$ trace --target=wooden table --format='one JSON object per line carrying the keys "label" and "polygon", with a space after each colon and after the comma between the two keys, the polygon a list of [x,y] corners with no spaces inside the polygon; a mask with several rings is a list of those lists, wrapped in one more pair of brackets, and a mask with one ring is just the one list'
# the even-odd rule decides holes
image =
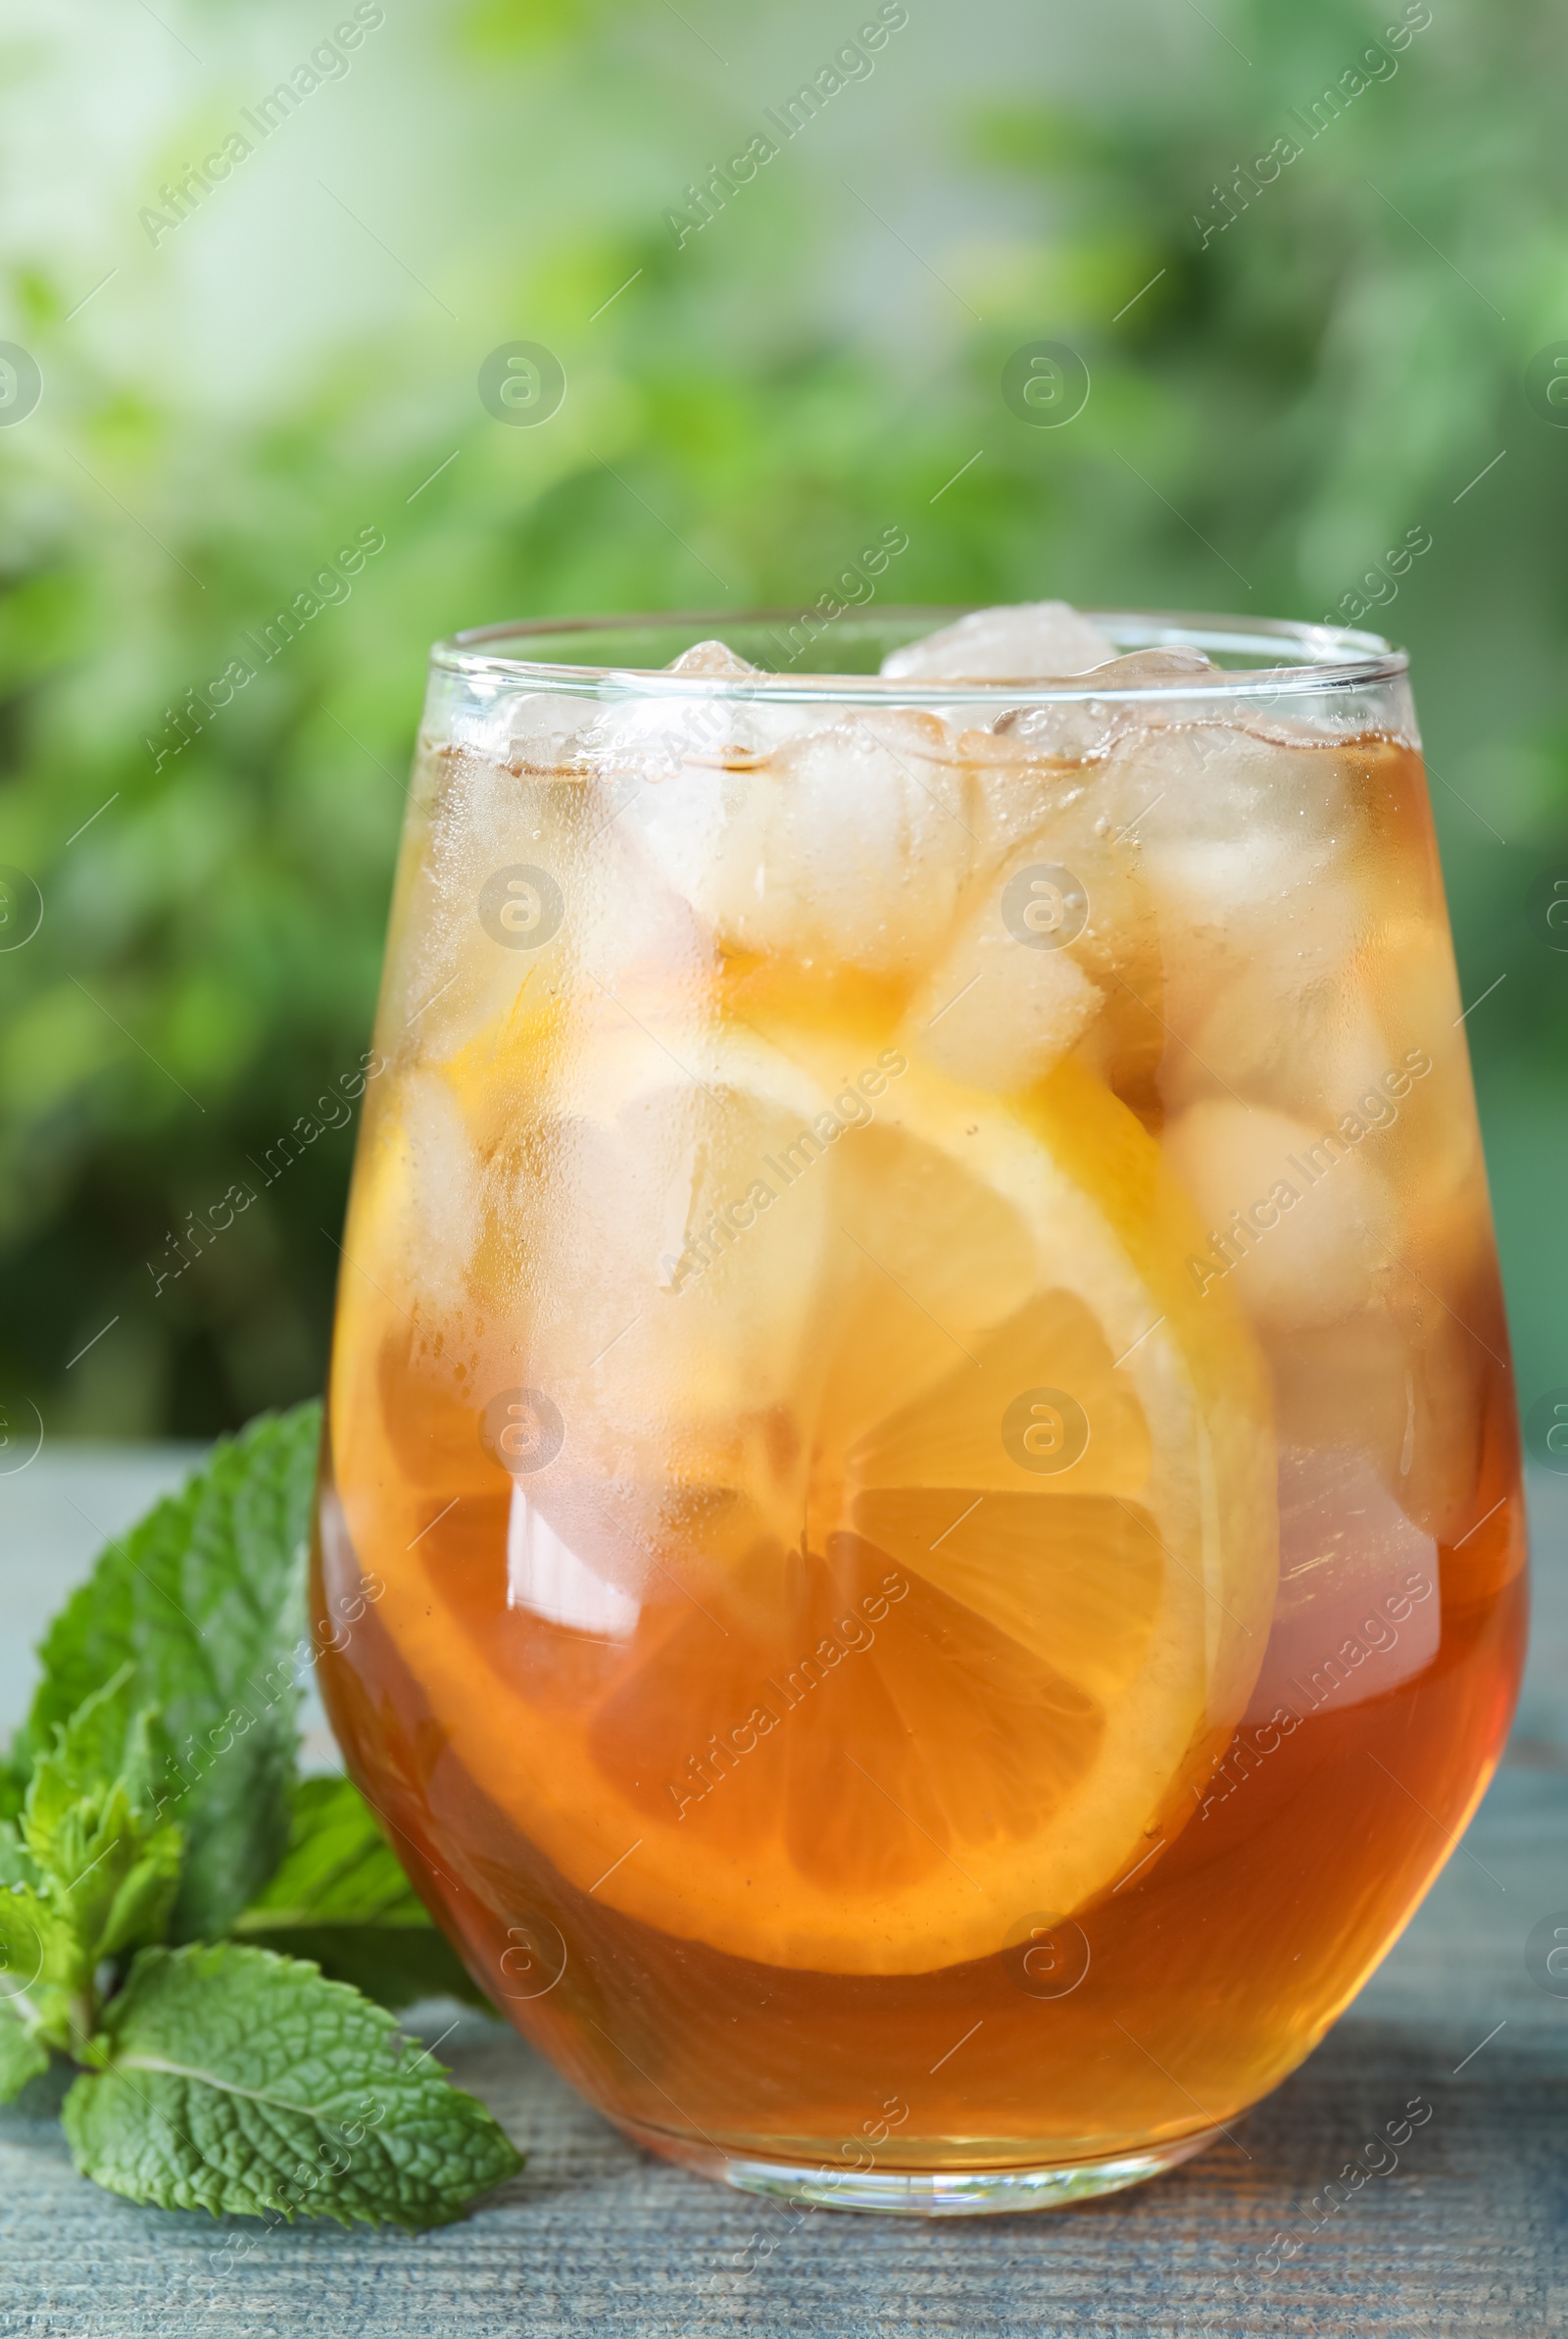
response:
{"label": "wooden table", "polygon": [[[1568,2330],[1568,1996],[1553,1996],[1526,1971],[1525,1941],[1542,1916],[1568,1910],[1568,1485],[1546,1483],[1536,1510],[1543,1621],[1514,1749],[1468,1835],[1400,1944],[1305,2067],[1204,2157],[1151,2186],[1072,2212],[948,2221],[798,2213],[683,2175],[628,2147],[511,2033],[465,2016],[439,2050],[461,2082],[486,2098],[528,2156],[528,2167],[466,2224],[419,2236],[302,2224],[291,2231],[131,2208],[75,2178],[56,2123],[0,2114],[0,2330],[60,2339],[482,2339],[605,2333],[634,2339],[728,2339],[737,2329],[819,2339],[932,2332],[1038,2339],[1348,2334],[1407,2339],[1561,2339]],[[1391,2171],[1325,2212],[1322,2188],[1415,2096],[1434,2107]],[[51,1514],[47,1479],[29,1490],[29,1533],[49,1546],[51,1608],[87,1555]],[[58,1464],[114,1530],[113,1488]],[[1282,2230],[1300,2245],[1276,2273],[1262,2270]],[[452,2008],[427,2010],[415,2025],[433,2039],[454,2017]],[[236,2264],[222,2247],[248,2231],[258,2246]]]}

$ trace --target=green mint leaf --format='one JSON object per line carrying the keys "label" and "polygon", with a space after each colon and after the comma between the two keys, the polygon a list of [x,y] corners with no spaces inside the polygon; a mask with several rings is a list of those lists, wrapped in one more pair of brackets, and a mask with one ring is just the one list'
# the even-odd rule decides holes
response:
{"label": "green mint leaf", "polygon": [[95,1975],[102,1959],[163,1935],[177,1886],[182,1832],[159,1814],[155,1782],[167,1765],[167,1744],[154,1714],[131,1710],[133,1668],[123,1666],[108,1684],[87,1698],[33,1767],[19,1829],[9,1822],[0,1828],[0,1993],[46,2043],[75,2052],[96,2022]]}
{"label": "green mint leaf", "polygon": [[307,1965],[238,1944],[143,1950],[124,1989],[109,2008],[94,2057],[102,2068],[79,2075],[66,2097],[62,2115],[77,2169],[113,2191],[164,2207],[291,2217],[298,2212],[370,2223],[438,2224],[460,2216],[468,2203],[521,2166],[520,2158],[482,2104],[447,2084],[440,2065],[399,2033],[390,2016]]}
{"label": "green mint leaf", "polygon": [[48,2049],[9,2004],[0,2004],[0,2104],[12,2102],[30,2079],[47,2069],[51,2059]]}
{"label": "green mint leaf", "polygon": [[0,1757],[0,1819],[9,1820],[19,1817],[24,1800],[31,1765],[21,1747],[14,1745],[12,1749]]}
{"label": "green mint leaf", "polygon": [[429,1924],[428,1914],[400,1865],[372,1810],[349,1777],[317,1776],[299,1781],[294,1789],[290,1839],[285,1858],[239,1923],[248,1931],[264,1914],[274,1922],[325,1918],[392,1924]]}
{"label": "green mint leaf", "polygon": [[90,1974],[75,1928],[51,1896],[49,1883],[7,1822],[0,1826],[0,1992],[10,2013],[45,2042],[68,2052],[91,2028]]}
{"label": "green mint leaf", "polygon": [[397,2010],[429,1996],[448,1995],[489,2011],[489,2003],[429,1915],[400,1865],[373,1812],[350,1779],[340,1776],[307,1778],[296,1785],[290,1845],[280,1867],[232,1930],[254,1945],[315,1962],[328,1977],[351,1984],[386,2008]]}
{"label": "green mint leaf", "polygon": [[83,1988],[102,1958],[163,1935],[178,1883],[182,1835],[177,1823],[160,1816],[159,1783],[168,1775],[169,1745],[156,1713],[133,1709],[135,1667],[126,1665],[82,1703],[34,1766],[22,1819],[22,1838],[58,1915],[76,1936]]}
{"label": "green mint leaf", "polygon": [[310,1663],[303,1591],[320,1413],[315,1404],[258,1421],[217,1449],[208,1468],[103,1553],[92,1574],[58,1615],[40,1650],[44,1672],[19,1751],[36,1760],[83,1702],[130,1667],[129,1692],[137,1706],[160,1709],[175,1752],[164,1785],[168,1816],[183,1826],[187,1845],[172,1925],[179,1939],[221,1933],[267,1880],[286,1844],[299,1685]]}
{"label": "green mint leaf", "polygon": [[247,1918],[242,1936],[249,1944],[317,1965],[326,1977],[349,1985],[394,2013],[424,1999],[449,1996],[489,2014],[495,2011],[442,1932],[429,1923],[310,1922],[277,1926],[252,1925]]}
{"label": "green mint leaf", "polygon": [[124,1662],[105,1682],[91,1690],[56,1728],[53,1745],[38,1754],[29,1778],[26,1801],[37,1807],[43,1798],[64,1807],[125,1775],[139,1803],[151,1805],[156,1797],[161,1750],[143,1742],[131,1749],[130,1742],[145,1702],[136,1697],[134,1666]]}

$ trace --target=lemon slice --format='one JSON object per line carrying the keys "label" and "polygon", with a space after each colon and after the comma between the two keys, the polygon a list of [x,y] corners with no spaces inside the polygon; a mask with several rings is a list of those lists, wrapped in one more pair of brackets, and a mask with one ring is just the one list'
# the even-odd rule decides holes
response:
{"label": "lemon slice", "polygon": [[[431,1802],[456,1758],[491,1804],[579,1889],[653,1927],[768,1965],[857,1973],[920,1972],[1000,1951],[1021,1920],[1081,1910],[1175,1836],[1245,1706],[1263,1655],[1277,1573],[1273,1449],[1264,1374],[1251,1335],[1217,1285],[1200,1300],[1183,1263],[1200,1238],[1144,1127],[1088,1070],[1069,1060],[1030,1093],[1000,1102],[845,1029],[716,1034],[649,1013],[630,1039],[598,1015],[537,1085],[538,1168],[530,1205],[478,1243],[474,1299],[445,1313],[392,1269],[417,1182],[390,1095],[378,1203],[367,1178],[362,1263],[386,1290],[361,1289],[341,1320],[331,1406],[339,1486],[354,1546],[388,1582],[376,1611],[427,1703]],[[550,1396],[564,1432],[543,1466],[510,1475],[480,1436],[486,1404],[509,1382]],[[658,1231],[762,1182],[777,1189],[695,1274],[671,1273]],[[434,1073],[471,1128],[495,1108],[456,1065]],[[865,1114],[851,1106],[845,1068],[882,1067]],[[510,1286],[484,1240],[517,1246]]]}

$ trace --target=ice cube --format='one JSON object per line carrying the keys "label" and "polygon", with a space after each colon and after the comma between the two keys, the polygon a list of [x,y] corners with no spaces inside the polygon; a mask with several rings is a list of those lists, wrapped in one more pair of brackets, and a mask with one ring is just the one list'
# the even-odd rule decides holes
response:
{"label": "ice cube", "polygon": [[[473,1270],[488,1302],[484,1384],[544,1387],[569,1426],[547,1497],[551,1525],[594,1572],[629,1589],[644,1583],[627,1558],[637,1545],[670,1554],[669,1524],[685,1501],[677,1572],[730,1559],[740,1568],[759,1538],[785,1550],[800,1535],[808,1471],[888,1409],[952,1372],[955,1351],[1011,1313],[1036,1265],[1020,1213],[945,1150],[913,1135],[901,1120],[903,1058],[842,1056],[843,1032],[789,1056],[744,1024],[717,1027],[688,1011],[633,1023],[602,1000],[585,1010],[550,1086],[545,1135],[495,1214],[497,1254]],[[600,1528],[558,1508],[555,1480],[620,1489],[616,1518]]]}
{"label": "ice cube", "polygon": [[[842,720],[841,707],[769,695],[764,678],[733,695],[700,691],[645,691],[600,702],[571,742],[567,768],[574,773],[626,794],[639,787],[665,783],[688,768],[745,771],[785,743],[829,728]],[[746,670],[718,676],[745,684]]]}
{"label": "ice cube", "polygon": [[1057,677],[1081,689],[1103,684],[1105,696],[1073,697],[1008,709],[986,730],[964,735],[964,749],[978,764],[1004,767],[1024,759],[1045,758],[1082,763],[1103,758],[1122,736],[1174,724],[1189,724],[1196,719],[1194,702],[1186,698],[1160,699],[1155,686],[1163,683],[1190,686],[1221,674],[1203,653],[1183,644],[1132,653],[1074,675]]}
{"label": "ice cube", "polygon": [[1164,1094],[1174,1110],[1205,1094],[1232,1093],[1297,1113],[1310,1107],[1332,1120],[1375,1092],[1394,1060],[1365,991],[1360,957],[1369,920],[1354,885],[1328,878],[1266,904],[1272,916],[1234,921],[1222,937],[1165,933],[1168,1020],[1181,1044],[1171,1046],[1163,1076]]}
{"label": "ice cube", "polygon": [[1179,721],[1142,726],[1116,740],[1102,789],[1106,817],[1139,843],[1150,881],[1186,922],[1217,930],[1235,917],[1266,921],[1283,895],[1309,883],[1343,851],[1343,829],[1349,811],[1344,756],[1309,732],[1295,734],[1208,722]]}
{"label": "ice cube", "polygon": [[1385,1181],[1359,1149],[1369,1138],[1353,1139],[1343,1125],[1324,1129],[1265,1108],[1220,1099],[1197,1103],[1174,1121],[1163,1138],[1166,1160],[1194,1201],[1211,1242],[1188,1264],[1203,1291],[1223,1278],[1253,1320],[1273,1334],[1330,1324],[1365,1306],[1390,1273],[1396,1209]]}
{"label": "ice cube", "polygon": [[758,673],[760,670],[734,652],[721,640],[710,639],[695,645],[671,662],[664,671],[674,673],[737,679]]}
{"label": "ice cube", "polygon": [[[435,1316],[457,1312],[462,1307],[468,1269],[479,1233],[483,1185],[482,1167],[457,1095],[440,1072],[414,1068],[400,1078],[375,1131],[378,1161],[369,1167],[367,1189],[372,1191],[371,1226],[363,1239],[373,1260],[386,1259],[388,1270]],[[349,1238],[358,1256],[361,1238],[353,1231]]]}
{"label": "ice cube", "polygon": [[1003,924],[994,902],[967,924],[915,998],[906,1022],[904,1043],[956,1081],[1004,1093],[1021,1089],[1044,1076],[1076,1045],[1103,1005],[1103,994],[1067,950],[1026,947]]}
{"label": "ice cube", "polygon": [[[689,733],[703,745],[722,741],[731,734],[722,702],[702,693],[689,698],[649,693],[628,700],[629,681],[622,679],[606,687],[613,693],[609,698],[549,693],[505,694],[485,722],[481,743],[516,775],[592,771],[604,778],[618,750],[673,733],[677,737]],[[662,671],[683,677],[744,681],[760,672],[716,638],[694,645]]]}
{"label": "ice cube", "polygon": [[890,654],[881,667],[884,675],[907,679],[1006,680],[1047,679],[1076,675],[1115,659],[1114,645],[1083,616],[1063,601],[1048,601],[978,610],[933,634]]}
{"label": "ice cube", "polygon": [[933,717],[902,712],[868,713],[791,738],[773,753],[741,766],[686,760],[674,774],[639,793],[624,816],[662,874],[723,942],[811,967],[852,966],[876,974],[913,973],[925,965],[951,924],[975,848],[964,778],[947,727]]}
{"label": "ice cube", "polygon": [[1360,1450],[1382,1484],[1417,1529],[1451,1545],[1473,1522],[1486,1424],[1487,1352],[1469,1326],[1476,1321],[1474,1292],[1451,1293],[1467,1320],[1463,1322],[1404,1267],[1392,1268],[1387,1285],[1372,1304],[1329,1326],[1297,1330],[1272,1345],[1276,1412],[1282,1443]]}
{"label": "ice cube", "polygon": [[484,756],[493,767],[541,773],[569,766],[584,726],[591,721],[596,707],[592,697],[558,691],[516,692],[509,689],[486,695],[474,705],[447,710],[446,736],[430,744],[437,759],[464,753]]}
{"label": "ice cube", "polygon": [[1162,1074],[1167,1101],[1174,1111],[1205,1094],[1238,1094],[1284,1108],[1341,1112],[1387,1069],[1387,1044],[1364,990],[1359,963],[1375,923],[1360,873],[1362,838],[1344,755],[1309,733],[1186,722],[1141,728],[1115,741],[1102,773],[1102,802],[1113,832],[1138,858],[1157,918],[1165,980],[1164,1015],[1173,1039]]}
{"label": "ice cube", "polygon": [[1093,670],[1083,678],[1110,690],[1165,684],[1193,686],[1213,676],[1217,681],[1223,672],[1200,649],[1188,644],[1167,644],[1124,654]]}
{"label": "ice cube", "polygon": [[1438,1547],[1435,1538],[1410,1521],[1382,1481],[1366,1453],[1355,1448],[1312,1447],[1280,1450],[1280,1584],[1268,1652],[1246,1717],[1255,1723],[1282,1706],[1303,1717],[1319,1708],[1331,1713],[1387,1693],[1425,1668],[1437,1654],[1441,1631]]}
{"label": "ice cube", "polygon": [[[673,1008],[633,1017],[601,993],[574,1004],[573,1029],[540,1100],[537,1136],[521,1147],[496,1215],[497,1242],[513,1244],[483,1264],[490,1385],[525,1383],[546,1389],[568,1425],[558,1475],[623,1489],[626,1507],[612,1537],[661,1547],[670,1491],[708,1486],[758,1520],[775,1514],[780,1534],[799,1532],[798,1439],[780,1433],[800,1385],[810,1382],[824,1248],[836,1233],[837,1156],[814,1133],[831,1115],[830,1092],[793,1060],[746,1028],[717,1031],[698,1014]],[[579,1519],[570,1531],[550,1514],[571,1547],[598,1568]]]}
{"label": "ice cube", "polygon": [[393,1058],[445,1064],[485,1033],[499,1066],[541,1041],[556,1000],[600,982],[617,991],[701,986],[712,962],[712,944],[687,901],[662,880],[621,817],[628,800],[577,777],[517,775],[486,759],[465,756],[452,762],[450,784],[433,800],[423,853],[408,876],[396,915],[401,938],[378,1027],[378,1045]]}
{"label": "ice cube", "polygon": [[[545,694],[511,699],[510,714],[497,715],[489,728],[508,732],[496,760],[514,775],[565,774],[622,788],[654,782],[676,771],[687,758],[721,764],[760,752],[795,732],[832,722],[833,711],[767,699],[763,674],[718,639],[695,644],[662,672],[695,686],[689,691],[652,681],[642,687],[634,673],[613,675],[595,696],[574,699]],[[713,681],[759,686],[734,695],[708,691],[700,685]]]}
{"label": "ice cube", "polygon": [[[970,821],[978,839],[976,878],[964,902],[965,926],[910,1012],[910,1043],[959,1070],[953,1053],[961,1033],[980,1030],[988,1000],[998,1019],[992,1053],[976,1056],[998,1076],[1005,1066],[1022,1070],[1024,1079],[1042,1077],[1060,1053],[1075,1051],[1138,1113],[1152,1119],[1158,1103],[1153,1082],[1168,1041],[1162,1016],[1162,971],[1152,904],[1136,854],[1110,833],[1099,812],[1096,771],[1039,762],[1023,766],[971,768]],[[941,1011],[984,966],[990,973],[946,1016]],[[1074,965],[1081,982],[1053,961]]]}

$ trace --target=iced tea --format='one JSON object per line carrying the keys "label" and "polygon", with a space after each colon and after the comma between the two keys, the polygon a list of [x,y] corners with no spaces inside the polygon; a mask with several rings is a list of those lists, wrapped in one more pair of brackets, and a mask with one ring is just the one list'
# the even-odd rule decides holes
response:
{"label": "iced tea", "polygon": [[1111,2189],[1194,2151],[1300,2062],[1405,1922],[1485,1786],[1511,1710],[1523,1624],[1522,1526],[1506,1337],[1445,906],[1402,662],[1374,642],[1300,628],[1087,618],[1048,605],[961,621],[847,621],[831,676],[769,673],[768,626],[519,633],[440,650],[418,755],[342,1268],[318,1560],[328,1591],[368,1589],[367,1618],[322,1670],[343,1748],[437,1915],[502,2011],[629,2134],[733,2181],[871,2208],[1015,2207]]}

